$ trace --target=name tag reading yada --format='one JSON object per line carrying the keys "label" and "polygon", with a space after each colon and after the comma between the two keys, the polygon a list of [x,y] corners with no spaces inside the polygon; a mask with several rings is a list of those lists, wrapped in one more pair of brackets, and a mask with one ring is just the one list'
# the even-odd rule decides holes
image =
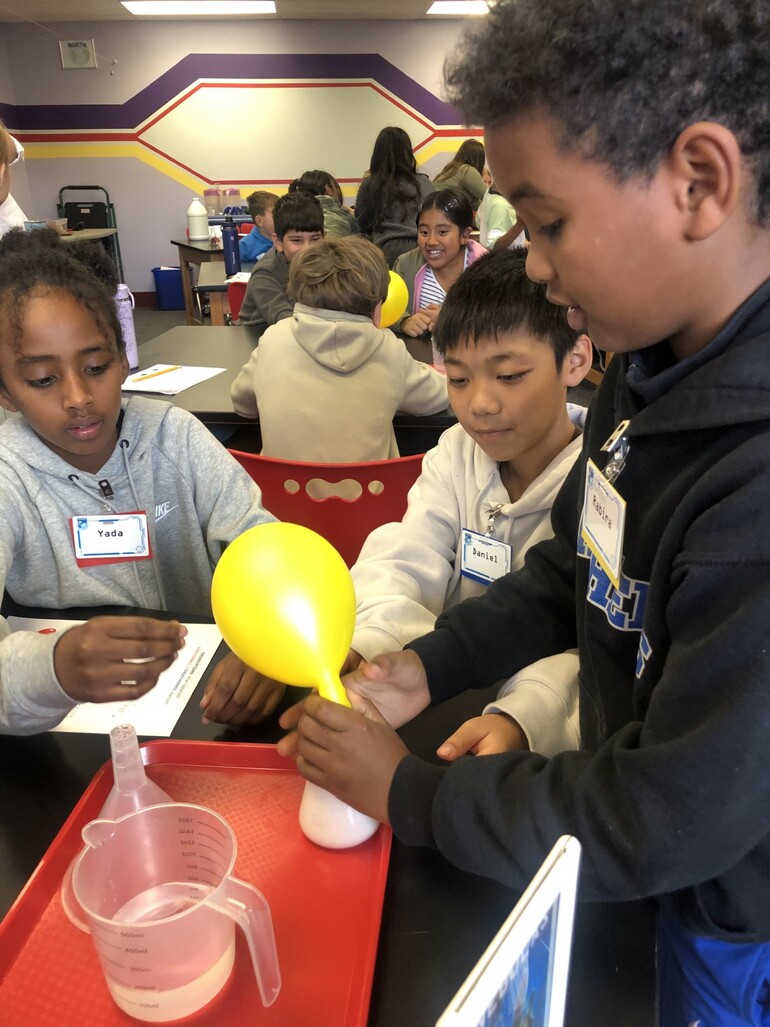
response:
{"label": "name tag reading yada", "polygon": [[482,535],[469,529],[462,529],[461,538],[462,543],[461,554],[461,575],[484,584],[490,584],[511,570],[512,547],[506,542]]}
{"label": "name tag reading yada", "polygon": [[590,458],[587,464],[582,522],[582,538],[601,567],[608,575],[617,589],[620,584],[620,576],[626,502]]}
{"label": "name tag reading yada", "polygon": [[80,567],[118,562],[147,559],[152,557],[146,515],[142,510],[131,513],[73,517],[70,522],[74,541],[76,561]]}

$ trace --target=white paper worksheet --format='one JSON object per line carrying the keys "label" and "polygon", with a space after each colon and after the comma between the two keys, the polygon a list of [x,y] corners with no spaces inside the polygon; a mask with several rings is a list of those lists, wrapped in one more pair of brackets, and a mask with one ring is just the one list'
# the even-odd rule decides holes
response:
{"label": "white paper worksheet", "polygon": [[[100,703],[82,703],[75,707],[53,731],[96,733],[108,733],[114,726],[127,723],[133,725],[138,735],[169,737],[181,713],[223,639],[215,624],[186,624],[188,633],[183,647],[172,665],[161,674],[155,687],[138,699],[120,702]],[[7,619],[12,631],[27,630],[51,633],[82,622],[69,620],[35,619],[11,616]]]}
{"label": "white paper worksheet", "polygon": [[174,395],[224,372],[226,368],[199,366],[156,364],[127,376],[121,387],[123,392],[140,392],[167,395]]}

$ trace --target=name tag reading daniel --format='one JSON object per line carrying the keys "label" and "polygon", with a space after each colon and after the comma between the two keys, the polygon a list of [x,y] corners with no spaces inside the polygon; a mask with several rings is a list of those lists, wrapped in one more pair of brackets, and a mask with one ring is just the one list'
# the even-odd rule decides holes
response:
{"label": "name tag reading daniel", "polygon": [[593,461],[589,458],[587,464],[582,521],[582,538],[601,567],[609,576],[615,587],[619,589],[626,504],[624,500]]}
{"label": "name tag reading daniel", "polygon": [[77,564],[82,567],[129,561],[148,559],[152,557],[146,514],[143,510],[129,513],[94,516],[77,516],[70,519]]}
{"label": "name tag reading daniel", "polygon": [[484,584],[489,584],[511,571],[512,549],[510,544],[475,532],[463,527],[461,534],[461,575]]}

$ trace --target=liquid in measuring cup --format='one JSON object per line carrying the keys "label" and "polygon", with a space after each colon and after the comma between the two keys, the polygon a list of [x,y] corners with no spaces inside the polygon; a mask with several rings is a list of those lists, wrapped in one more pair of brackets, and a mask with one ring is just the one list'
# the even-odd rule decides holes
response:
{"label": "liquid in measuring cup", "polygon": [[85,848],[77,858],[72,877],[74,894],[88,922],[110,993],[118,1006],[136,1019],[158,1023],[187,1018],[212,1001],[227,982],[234,964],[236,922],[245,934],[260,995],[265,1007],[275,1001],[280,989],[280,975],[268,902],[255,887],[231,876],[237,850],[232,829],[215,811],[194,804],[169,802],[140,808],[115,820],[97,819],[82,829]]}
{"label": "liquid in measuring cup", "polygon": [[106,983],[116,1004],[129,1015],[148,1022],[164,1022],[189,1016],[198,1011],[215,997],[225,985],[232,971],[235,957],[235,937],[217,962],[198,978],[181,987],[165,991],[148,988],[144,993],[136,988],[128,988],[117,981],[105,970]]}
{"label": "liquid in measuring cup", "polygon": [[[202,970],[196,978],[183,986],[161,991],[153,985],[142,988],[141,977],[145,969],[142,958],[146,953],[141,925],[166,919],[182,913],[196,905],[213,888],[186,882],[166,882],[140,892],[116,912],[115,919],[122,927],[120,932],[124,956],[130,964],[132,957],[136,962],[130,966],[133,975],[140,979],[136,987],[127,987],[115,978],[105,969],[106,982],[116,1004],[128,1014],[149,1022],[164,1022],[189,1016],[210,1002],[224,986],[232,972],[235,956],[235,938],[233,929],[231,941],[217,961],[212,965]],[[137,925],[137,932],[130,931],[132,923]]]}

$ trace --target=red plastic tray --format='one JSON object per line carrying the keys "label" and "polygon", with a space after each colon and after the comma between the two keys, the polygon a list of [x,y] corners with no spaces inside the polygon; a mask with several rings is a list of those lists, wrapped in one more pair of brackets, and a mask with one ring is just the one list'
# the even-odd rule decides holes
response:
{"label": "red plastic tray", "polygon": [[[245,941],[238,928],[235,970],[225,988],[203,1011],[183,1021],[189,1025],[279,1025],[283,1027],[357,1027],[366,1023],[391,841],[390,829],[383,827],[368,841],[353,849],[336,851],[320,848],[306,839],[298,827],[298,809],[304,783],[291,762],[281,758],[272,745],[161,740],[141,746],[150,777],[176,800],[194,802],[214,809],[230,822],[239,841],[235,875],[259,887],[270,904],[282,977],[281,995],[268,1010],[262,1006]],[[63,874],[82,845],[80,830],[97,816],[113,783],[109,762],[96,775],[0,926],[0,1023],[5,1027],[96,1027],[139,1023],[116,1007],[107,990],[91,938],[72,926],[62,910],[59,891]]]}

